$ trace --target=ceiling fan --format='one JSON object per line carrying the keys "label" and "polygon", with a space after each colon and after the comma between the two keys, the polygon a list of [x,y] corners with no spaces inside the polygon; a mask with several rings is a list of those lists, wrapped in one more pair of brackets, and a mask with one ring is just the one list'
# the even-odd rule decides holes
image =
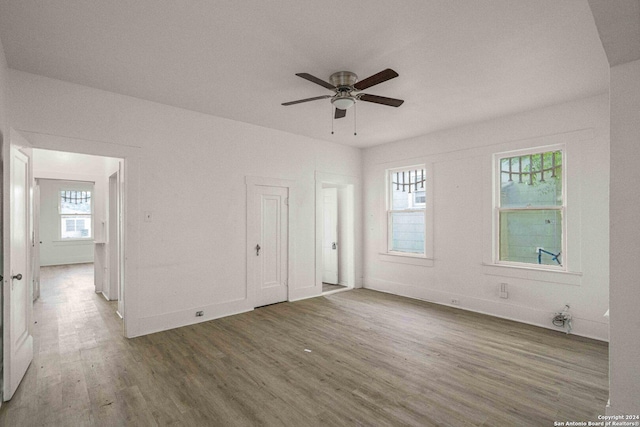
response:
{"label": "ceiling fan", "polygon": [[404,100],[397,99],[361,93],[358,92],[391,79],[398,77],[398,73],[391,69],[386,69],[380,72],[360,81],[355,73],[348,71],[340,71],[332,74],[329,79],[331,83],[325,81],[307,73],[297,73],[296,75],[300,77],[324,87],[334,92],[334,95],[325,95],[282,103],[283,106],[287,106],[317,100],[331,98],[331,102],[335,108],[334,118],[337,119],[345,117],[347,109],[354,105],[358,101],[365,101],[389,106],[398,107],[403,104]]}

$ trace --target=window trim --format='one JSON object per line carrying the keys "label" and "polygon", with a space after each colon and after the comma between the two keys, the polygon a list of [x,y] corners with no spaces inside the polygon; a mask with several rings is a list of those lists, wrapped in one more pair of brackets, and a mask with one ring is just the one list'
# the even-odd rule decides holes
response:
{"label": "window trim", "polygon": [[[80,184],[70,184],[61,184],[57,189],[58,232],[57,241],[62,242],[74,242],[93,241],[95,238],[95,226],[94,222],[95,216],[95,186],[93,182],[86,185]],[[62,214],[61,197],[61,191],[85,191],[91,193],[91,211],[89,214],[85,213],[81,214]],[[90,231],[91,229],[91,236],[87,237],[67,238],[62,238],[62,221],[63,217],[72,217],[84,217],[89,216],[91,221]]]}
{"label": "window trim", "polygon": [[[568,272],[567,233],[567,151],[565,142],[558,144],[501,152],[493,154],[493,166],[492,170],[493,188],[492,243],[492,261],[495,266],[499,266],[558,272]],[[562,188],[562,205],[512,208],[501,208],[500,204],[501,184],[501,160],[505,158],[544,153],[551,151],[560,151],[562,155],[561,182]],[[500,260],[500,213],[505,212],[539,211],[542,210],[559,210],[561,217],[561,246],[562,260],[560,265],[537,264]]]}
{"label": "window trim", "polygon": [[[432,259],[433,249],[433,228],[432,224],[433,212],[433,203],[426,203],[429,196],[433,194],[432,187],[432,170],[426,162],[422,162],[403,166],[389,168],[385,170],[385,184],[384,213],[386,217],[385,232],[385,244],[384,251],[379,253],[384,261],[405,263],[404,260],[414,259],[417,265],[424,265],[421,260]],[[392,244],[392,214],[395,212],[402,212],[406,213],[417,212],[423,212],[425,228],[423,248],[422,253],[418,253],[404,252],[391,250]],[[392,206],[393,190],[391,183],[392,174],[398,172],[411,170],[413,169],[424,169],[424,175],[425,183],[424,188],[426,201],[425,199],[424,207],[412,207],[407,209],[397,210],[391,209]],[[410,202],[413,206],[413,194]]]}

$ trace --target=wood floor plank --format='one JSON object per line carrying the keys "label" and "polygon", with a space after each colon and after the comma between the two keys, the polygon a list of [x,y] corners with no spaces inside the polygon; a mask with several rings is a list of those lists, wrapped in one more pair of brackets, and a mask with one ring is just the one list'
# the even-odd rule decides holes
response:
{"label": "wood floor plank", "polygon": [[43,267],[41,277],[41,296],[34,306],[34,360],[13,399],[0,407],[0,425],[123,426],[137,425],[214,426],[284,425],[289,426],[512,426],[550,426],[556,420],[595,420],[604,410],[608,393],[608,347],[605,343],[504,320],[368,290],[345,291],[318,298],[264,307],[247,313],[128,340],[122,337],[122,321],[115,313],[116,305],[93,292],[93,265]]}

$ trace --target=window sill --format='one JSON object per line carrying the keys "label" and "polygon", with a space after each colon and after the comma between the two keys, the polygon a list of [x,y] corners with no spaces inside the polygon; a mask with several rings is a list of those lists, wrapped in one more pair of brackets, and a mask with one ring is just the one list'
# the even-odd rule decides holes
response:
{"label": "window sill", "polygon": [[434,259],[420,255],[400,254],[388,253],[379,253],[378,255],[379,261],[421,266],[428,267],[433,267],[434,263]]}
{"label": "window sill", "polygon": [[524,279],[536,281],[565,284],[569,285],[580,286],[583,273],[579,272],[561,270],[547,269],[532,267],[511,265],[499,264],[492,264],[482,263],[484,274],[502,277],[507,277]]}

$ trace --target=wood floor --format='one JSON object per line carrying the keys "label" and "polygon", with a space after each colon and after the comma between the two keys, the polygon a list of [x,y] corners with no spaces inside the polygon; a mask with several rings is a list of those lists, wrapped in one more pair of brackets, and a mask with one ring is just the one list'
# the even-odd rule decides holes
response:
{"label": "wood floor", "polygon": [[92,292],[92,266],[43,268],[42,295],[35,305],[35,358],[15,397],[0,408],[0,426],[116,426],[120,425],[249,426],[255,425],[320,426],[398,426],[553,426],[553,421],[594,421],[604,410],[607,397],[608,348],[605,343],[368,290],[340,292],[329,296],[268,306],[255,311],[130,340],[123,338],[115,304]]}

